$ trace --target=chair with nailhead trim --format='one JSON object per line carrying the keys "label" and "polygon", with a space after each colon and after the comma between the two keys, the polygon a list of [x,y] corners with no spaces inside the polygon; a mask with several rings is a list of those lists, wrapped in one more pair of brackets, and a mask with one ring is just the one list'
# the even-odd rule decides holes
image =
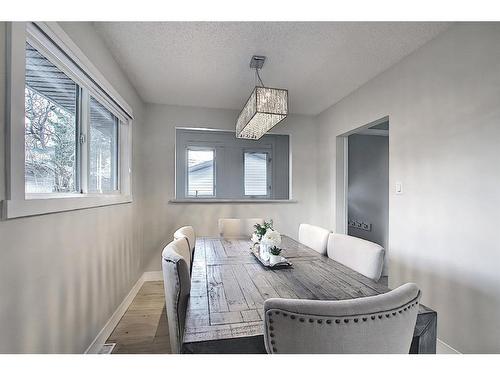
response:
{"label": "chair with nailhead trim", "polygon": [[331,233],[328,238],[327,247],[327,253],[328,257],[376,281],[380,279],[383,269],[385,252],[383,247],[373,242],[352,236],[343,234]]}
{"label": "chair with nailhead trim", "polygon": [[281,353],[288,354],[345,354],[349,353],[366,354],[370,353],[401,354],[409,352],[417,317],[419,301],[421,294],[416,284],[407,283],[385,294],[342,301],[326,301],[274,298],[266,300],[264,304],[264,339],[267,352],[271,354]]}
{"label": "chair with nailhead trim", "polygon": [[299,242],[323,255],[327,255],[327,246],[328,238],[330,231],[321,227],[313,225],[303,223],[299,225],[298,238]]}
{"label": "chair with nailhead trim", "polygon": [[162,264],[164,283],[166,305],[166,309],[169,331],[170,344],[172,353],[181,353],[187,307],[191,287],[189,265],[189,259],[190,253],[189,244],[186,238],[180,238],[168,244],[164,249],[162,253]]}
{"label": "chair with nailhead trim", "polygon": [[174,239],[186,238],[188,242],[190,250],[190,258],[189,258],[191,265],[191,269],[192,267],[192,263],[194,255],[196,239],[196,237],[194,229],[192,226],[185,226],[176,230],[174,234]]}

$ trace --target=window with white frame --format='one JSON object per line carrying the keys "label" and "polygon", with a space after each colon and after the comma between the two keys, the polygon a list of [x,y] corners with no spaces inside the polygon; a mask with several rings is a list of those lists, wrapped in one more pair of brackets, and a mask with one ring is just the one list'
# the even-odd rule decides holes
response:
{"label": "window with white frame", "polygon": [[89,142],[88,155],[89,175],[88,186],[89,192],[113,192],[118,190],[118,165],[119,161],[118,148],[118,137],[119,121],[117,117],[97,100],[91,96],[90,99],[90,115],[88,144]]}
{"label": "window with white frame", "polygon": [[27,194],[46,193],[74,193],[79,190],[78,150],[78,111],[80,96],[80,88],[76,83],[32,46],[26,42],[25,104],[25,188]]}
{"label": "window with white frame", "polygon": [[214,174],[215,170],[215,150],[210,148],[187,148],[187,195],[190,197],[213,197],[215,194],[215,178]]}
{"label": "window with white frame", "polygon": [[269,160],[267,152],[244,152],[244,196],[252,196],[265,197],[269,195],[268,182],[268,166]]}
{"label": "window with white frame", "polygon": [[8,48],[9,88],[8,125],[10,129],[8,143],[9,154],[8,183],[8,195],[5,206],[6,218],[129,202],[131,198],[131,128],[132,112],[128,106],[57,24],[43,23],[10,23]]}
{"label": "window with white frame", "polygon": [[258,141],[235,138],[235,132],[217,130],[186,128],[176,128],[176,199],[225,199],[244,200],[261,199],[289,200],[289,135],[267,134]]}

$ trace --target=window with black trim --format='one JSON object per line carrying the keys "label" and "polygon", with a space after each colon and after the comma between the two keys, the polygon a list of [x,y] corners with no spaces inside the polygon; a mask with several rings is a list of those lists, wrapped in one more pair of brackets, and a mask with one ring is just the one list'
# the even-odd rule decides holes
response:
{"label": "window with black trim", "polygon": [[239,200],[266,199],[285,200],[289,199],[289,135],[267,134],[257,141],[236,138],[234,132],[217,130],[185,128],[176,128],[176,199],[232,199]]}

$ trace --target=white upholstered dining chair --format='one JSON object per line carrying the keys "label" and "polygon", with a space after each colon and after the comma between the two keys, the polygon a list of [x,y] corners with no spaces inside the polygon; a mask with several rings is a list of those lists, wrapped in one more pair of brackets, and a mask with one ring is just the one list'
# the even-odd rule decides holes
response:
{"label": "white upholstered dining chair", "polygon": [[190,251],[187,239],[184,237],[173,241],[165,247],[162,253],[162,264],[165,294],[166,310],[168,321],[170,345],[172,353],[176,354],[181,352],[185,325],[185,319],[191,284],[190,275],[189,257]]}
{"label": "white upholstered dining chair", "polygon": [[385,252],[383,247],[375,243],[362,239],[347,235],[333,233],[329,235],[327,249],[327,253],[328,257],[362,274],[367,277],[377,281],[379,280],[383,269]]}
{"label": "white upholstered dining chair", "polygon": [[374,353],[397,354],[408,354],[409,352],[417,317],[420,294],[419,288],[414,283],[409,283],[387,293],[368,297],[339,301],[327,301],[292,299],[272,298],[265,301],[264,306],[265,346],[268,353],[301,354],[311,353],[318,354],[345,354],[350,353],[367,354]]}
{"label": "white upholstered dining chair", "polygon": [[321,227],[302,223],[304,224],[300,224],[298,236],[299,242],[313,249],[321,254],[326,255],[328,238],[330,231]]}
{"label": "white upholstered dining chair", "polygon": [[219,233],[221,237],[236,237],[251,236],[254,231],[254,225],[257,224],[264,225],[264,219],[260,218],[235,219],[231,218],[222,218],[218,220]]}
{"label": "white upholstered dining chair", "polygon": [[187,239],[190,250],[190,262],[192,262],[194,251],[195,249],[196,237],[194,229],[192,226],[184,226],[175,231],[174,235],[174,239],[185,238]]}

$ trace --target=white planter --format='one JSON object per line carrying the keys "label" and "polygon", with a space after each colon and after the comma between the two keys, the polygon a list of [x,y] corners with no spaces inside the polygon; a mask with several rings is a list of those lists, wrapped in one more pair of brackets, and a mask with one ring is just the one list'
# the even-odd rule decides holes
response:
{"label": "white planter", "polygon": [[281,261],[281,255],[274,255],[270,254],[269,262],[272,264],[273,264],[277,263]]}

